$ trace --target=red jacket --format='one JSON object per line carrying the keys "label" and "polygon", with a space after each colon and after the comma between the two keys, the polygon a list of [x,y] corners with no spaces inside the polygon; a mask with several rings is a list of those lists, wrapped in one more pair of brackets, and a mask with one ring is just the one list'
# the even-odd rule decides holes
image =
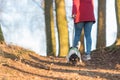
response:
{"label": "red jacket", "polygon": [[87,21],[91,21],[95,22],[94,11],[93,0],[73,0],[72,13],[72,15],[75,15],[74,20],[75,23]]}

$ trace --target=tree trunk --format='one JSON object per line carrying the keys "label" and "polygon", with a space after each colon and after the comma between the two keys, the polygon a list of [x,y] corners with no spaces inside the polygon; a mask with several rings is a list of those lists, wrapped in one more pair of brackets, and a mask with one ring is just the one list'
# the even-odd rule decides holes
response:
{"label": "tree trunk", "polygon": [[59,56],[62,57],[66,56],[68,53],[69,44],[68,39],[68,30],[66,16],[65,8],[65,4],[64,0],[55,0],[56,8],[56,16],[58,31],[59,45]]}
{"label": "tree trunk", "polygon": [[82,30],[80,41],[81,41],[80,50],[81,53],[83,54],[85,52],[84,41],[84,31]]}
{"label": "tree trunk", "polygon": [[1,28],[1,24],[0,27],[0,42],[3,42],[4,40],[3,34]]}
{"label": "tree trunk", "polygon": [[115,0],[115,4],[116,12],[117,26],[117,36],[116,45],[120,45],[120,0]]}
{"label": "tree trunk", "polygon": [[97,33],[98,31],[97,36],[97,48],[101,48],[106,47],[106,0],[98,0],[98,12],[99,10],[98,15],[98,28]]}
{"label": "tree trunk", "polygon": [[46,32],[47,46],[47,55],[50,56],[56,56],[56,45],[55,36],[54,23],[53,9],[53,0],[45,0],[45,18],[46,28]]}

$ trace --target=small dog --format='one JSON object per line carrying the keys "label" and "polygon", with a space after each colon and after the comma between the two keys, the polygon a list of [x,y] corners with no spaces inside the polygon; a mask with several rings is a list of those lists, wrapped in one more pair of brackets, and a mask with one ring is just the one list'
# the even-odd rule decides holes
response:
{"label": "small dog", "polygon": [[79,62],[80,58],[75,54],[77,53],[73,53],[70,57],[69,60],[72,65],[75,65]]}
{"label": "small dog", "polygon": [[80,51],[79,50],[80,46],[80,42],[79,42],[77,47],[71,47],[67,56],[67,62],[73,65],[77,65],[77,63],[82,62],[81,57]]}

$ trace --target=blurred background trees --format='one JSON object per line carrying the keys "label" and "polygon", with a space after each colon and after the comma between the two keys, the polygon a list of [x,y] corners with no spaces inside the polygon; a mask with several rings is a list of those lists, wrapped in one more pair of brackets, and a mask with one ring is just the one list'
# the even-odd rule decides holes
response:
{"label": "blurred background trees", "polygon": [[[56,23],[58,31],[58,40],[59,38],[58,42],[59,40],[58,46],[59,44],[58,56],[59,56],[63,57],[67,55],[69,46],[68,33],[68,29],[66,17],[65,8],[65,4],[64,0],[55,0],[56,18]],[[54,23],[53,8],[53,0],[46,0],[45,3],[45,16],[46,30],[47,46],[47,55],[54,55],[55,57],[56,53],[55,55],[56,51],[56,46],[55,42],[56,44],[55,37]]]}
{"label": "blurred background trees", "polygon": [[[58,31],[59,45],[59,56],[66,56],[69,46],[68,33],[67,24],[65,10],[65,4],[64,0],[55,0],[56,16],[57,27]],[[97,39],[96,48],[102,48],[106,47],[106,0],[98,0],[98,22],[97,35]],[[120,1],[118,0],[116,0],[115,4],[116,8],[117,25],[117,43],[115,44],[120,45],[120,39],[119,41],[120,37],[120,14],[119,16],[120,12]],[[82,43],[81,46],[80,50],[83,54],[84,52],[84,32],[82,32],[81,43]],[[53,15],[52,16],[53,18]],[[49,33],[50,35],[50,32]]]}
{"label": "blurred background trees", "polygon": [[[44,2],[43,4],[42,2],[44,9],[43,7],[45,14],[45,25],[46,29],[45,30],[46,34],[46,38],[47,56],[56,56],[57,51],[56,48],[58,44],[58,55],[58,56],[63,57],[67,55],[68,54],[69,46],[70,48],[69,43],[70,39],[69,41],[68,30],[68,23],[66,18],[65,1],[66,0],[43,0]],[[97,39],[96,48],[102,48],[106,47],[106,1],[108,0],[98,0],[98,18],[97,23],[98,21],[97,28]],[[117,37],[115,45],[120,45],[120,0],[115,0],[116,17],[117,23]],[[84,53],[84,32],[82,32],[81,43],[81,50],[80,48],[81,53]],[[1,26],[0,28],[0,41],[4,41],[3,32],[2,34]],[[56,27],[57,29],[58,36],[56,36],[55,30]],[[57,45],[56,42],[56,37],[58,38],[58,43]],[[53,8],[53,3],[55,3],[55,5]],[[55,16],[53,12],[57,13],[55,14]],[[55,11],[54,9],[55,7]]]}

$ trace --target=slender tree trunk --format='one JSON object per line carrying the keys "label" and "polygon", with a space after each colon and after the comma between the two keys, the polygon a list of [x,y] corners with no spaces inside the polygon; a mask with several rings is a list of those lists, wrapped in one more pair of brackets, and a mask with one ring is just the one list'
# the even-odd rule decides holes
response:
{"label": "slender tree trunk", "polygon": [[68,30],[66,17],[65,4],[64,0],[55,0],[56,8],[56,17],[58,30],[59,44],[59,56],[63,57],[67,55],[68,53],[69,44],[68,39]]}
{"label": "slender tree trunk", "polygon": [[2,34],[1,24],[0,27],[0,42],[3,42],[4,41],[3,32]]}
{"label": "slender tree trunk", "polygon": [[81,43],[80,48],[80,52],[83,53],[85,52],[84,41],[84,31],[82,29],[81,40],[80,38]]}
{"label": "slender tree trunk", "polygon": [[116,45],[120,45],[120,0],[115,0],[115,4],[116,12],[117,26],[117,36]]}
{"label": "slender tree trunk", "polygon": [[98,15],[98,28],[97,33],[98,31],[97,36],[97,48],[101,48],[106,47],[106,0],[98,0],[98,12],[99,10]]}
{"label": "slender tree trunk", "polygon": [[54,26],[54,22],[53,9],[53,0],[45,0],[45,19],[46,27],[46,31],[47,45],[47,55],[50,56],[56,56],[56,46],[55,35]]}

